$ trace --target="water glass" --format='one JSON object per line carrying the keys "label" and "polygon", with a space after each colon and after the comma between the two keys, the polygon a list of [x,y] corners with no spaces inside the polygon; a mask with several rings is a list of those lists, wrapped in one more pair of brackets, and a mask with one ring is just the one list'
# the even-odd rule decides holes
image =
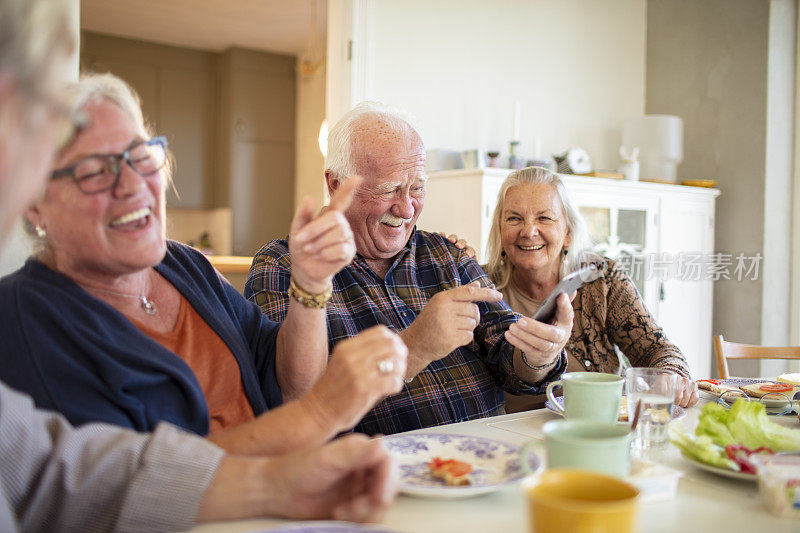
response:
{"label": "water glass", "polygon": [[667,442],[667,426],[670,420],[678,375],[667,370],[654,368],[628,368],[626,372],[626,390],[629,411],[632,417],[638,403],[641,401],[640,416],[633,443],[634,448],[643,449],[666,446]]}

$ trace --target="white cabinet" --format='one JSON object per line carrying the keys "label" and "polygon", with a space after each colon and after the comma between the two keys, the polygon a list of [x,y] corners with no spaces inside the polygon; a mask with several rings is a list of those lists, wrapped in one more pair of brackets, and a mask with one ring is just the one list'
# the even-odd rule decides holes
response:
{"label": "white cabinet", "polygon": [[[563,176],[567,189],[586,220],[597,251],[625,264],[650,311],[669,337],[686,355],[693,377],[702,378],[711,376],[712,297],[713,282],[705,276],[705,267],[711,259],[714,249],[714,209],[719,190],[672,185],[570,176]],[[425,206],[417,224],[421,229],[458,234],[473,246],[484,264],[486,246],[499,190],[510,170],[488,168],[429,173]]]}

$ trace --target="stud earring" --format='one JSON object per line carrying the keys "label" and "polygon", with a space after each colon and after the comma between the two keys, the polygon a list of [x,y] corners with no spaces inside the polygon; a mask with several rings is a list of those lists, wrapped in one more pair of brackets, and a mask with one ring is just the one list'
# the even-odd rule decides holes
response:
{"label": "stud earring", "polygon": [[45,238],[47,234],[46,230],[41,226],[37,224],[38,225],[35,225],[34,229],[36,233],[39,238]]}
{"label": "stud earring", "polygon": [[568,254],[568,249],[565,248],[563,251],[563,255],[565,258]]}

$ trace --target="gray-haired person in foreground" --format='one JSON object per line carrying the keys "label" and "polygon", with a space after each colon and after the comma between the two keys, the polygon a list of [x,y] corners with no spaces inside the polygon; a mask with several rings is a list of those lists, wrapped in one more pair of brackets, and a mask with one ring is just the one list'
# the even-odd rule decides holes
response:
{"label": "gray-haired person in foreground", "polygon": [[[274,457],[232,456],[203,439],[161,423],[152,434],[142,434],[98,423],[74,428],[58,415],[35,409],[30,399],[0,384],[0,531],[158,531],[188,529],[194,522],[269,515],[302,518],[333,518],[358,521],[376,519],[392,501],[397,489],[388,454],[379,442],[354,435],[299,453]],[[0,0],[0,243],[14,222],[43,189],[48,168],[59,144],[67,141],[78,125],[57,99],[74,43],[63,0]]]}

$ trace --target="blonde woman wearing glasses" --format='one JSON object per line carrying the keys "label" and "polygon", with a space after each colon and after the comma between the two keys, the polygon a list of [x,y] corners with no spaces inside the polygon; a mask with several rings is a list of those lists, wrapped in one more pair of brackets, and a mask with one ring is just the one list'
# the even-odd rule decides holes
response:
{"label": "blonde woman wearing glasses", "polygon": [[353,426],[376,402],[402,388],[407,349],[395,334],[380,326],[338,345],[328,366],[324,300],[334,274],[352,259],[355,250],[351,230],[340,211],[348,204],[358,180],[334,197],[327,212],[314,218],[314,206],[304,202],[292,223],[292,276],[296,289],[286,321],[273,323],[223,279],[200,253],[186,246],[165,240],[166,139],[148,133],[136,96],[124,82],[110,75],[89,75],[72,88],[69,99],[88,121],[71,144],[58,154],[45,194],[24,215],[40,242],[38,255],[0,283],[0,297],[6,304],[0,312],[0,328],[4,340],[19,356],[0,365],[1,379],[33,396],[38,406],[62,412],[72,423],[103,421],[146,432],[163,420],[210,439],[228,450],[243,453],[276,453],[323,442]]}

